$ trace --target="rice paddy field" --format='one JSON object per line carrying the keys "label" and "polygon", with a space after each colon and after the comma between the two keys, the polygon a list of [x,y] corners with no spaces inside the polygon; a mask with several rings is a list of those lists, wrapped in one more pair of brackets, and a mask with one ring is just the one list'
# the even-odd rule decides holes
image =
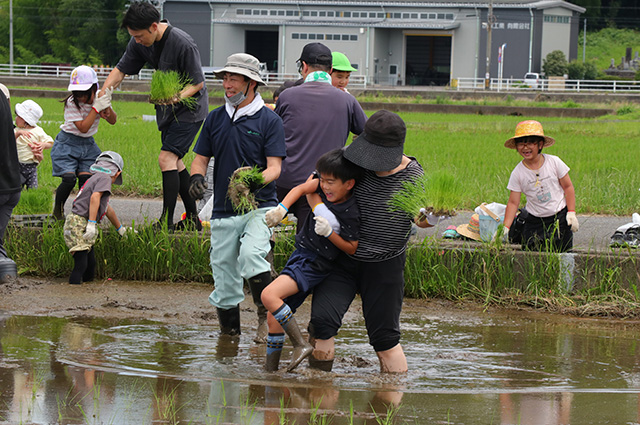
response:
{"label": "rice paddy field", "polygon": [[[507,202],[508,194],[506,187],[510,173],[520,159],[516,151],[505,148],[502,143],[513,135],[516,124],[525,119],[536,119],[535,116],[519,117],[509,116],[456,115],[413,113],[400,113],[408,128],[405,152],[419,160],[427,174],[442,171],[454,174],[464,185],[460,209],[472,209],[482,202]],[[578,213],[626,215],[640,210],[640,177],[637,148],[640,134],[640,115],[633,113],[590,119],[539,118],[546,135],[556,138],[556,144],[543,151],[562,158],[571,168],[570,175],[576,189]],[[157,161],[160,144],[160,135],[154,122],[143,121],[143,115],[154,115],[154,106],[148,103],[115,101],[112,106],[118,115],[118,122],[113,127],[102,121],[96,140],[101,149],[118,151],[125,160],[124,184],[116,190],[116,195],[155,197],[161,195],[161,177]],[[55,99],[35,99],[45,109],[41,125],[54,139],[63,118],[63,104]],[[60,180],[52,177],[49,151],[45,151],[45,158],[38,170],[40,186],[54,191]],[[188,167],[193,158],[193,152],[184,157]],[[12,105],[22,101],[26,98],[12,97]],[[375,111],[367,111],[368,116]]]}

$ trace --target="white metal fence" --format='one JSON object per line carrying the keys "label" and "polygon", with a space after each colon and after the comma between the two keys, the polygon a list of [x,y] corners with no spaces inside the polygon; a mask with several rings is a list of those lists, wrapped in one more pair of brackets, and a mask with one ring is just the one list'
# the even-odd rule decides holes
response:
{"label": "white metal fence", "polygon": [[[68,78],[75,67],[62,65],[38,65],[0,64],[0,75],[18,77],[22,76],[29,77],[58,78]],[[263,80],[269,85],[278,85],[290,80],[294,81],[300,78],[299,74],[290,74],[266,72],[262,76]],[[366,76],[351,74],[349,85],[356,87],[366,87]],[[143,69],[138,75],[128,76],[127,79],[150,80],[154,70],[148,69]],[[110,73],[113,68],[101,66],[93,66],[100,79],[104,79]],[[219,80],[215,79],[212,67],[203,67],[205,78],[209,83],[222,82]]]}
{"label": "white metal fence", "polygon": [[[533,87],[527,84],[521,79],[500,79],[494,78],[490,80],[489,90],[509,92],[510,91],[532,91],[555,92],[602,92],[625,93],[636,93],[640,92],[640,81],[626,80],[591,80],[545,79],[541,80],[537,85]],[[485,88],[485,80],[482,78],[459,78],[451,80],[451,88],[459,91],[470,90],[481,90]]]}

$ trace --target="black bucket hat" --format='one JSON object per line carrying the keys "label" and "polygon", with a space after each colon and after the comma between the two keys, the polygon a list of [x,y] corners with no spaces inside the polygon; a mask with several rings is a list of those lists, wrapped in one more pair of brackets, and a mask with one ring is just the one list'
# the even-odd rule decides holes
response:
{"label": "black bucket hat", "polygon": [[401,164],[406,133],[406,125],[400,116],[387,110],[380,110],[372,115],[366,122],[363,133],[358,136],[345,150],[344,154],[345,158],[359,166],[372,171],[389,171]]}

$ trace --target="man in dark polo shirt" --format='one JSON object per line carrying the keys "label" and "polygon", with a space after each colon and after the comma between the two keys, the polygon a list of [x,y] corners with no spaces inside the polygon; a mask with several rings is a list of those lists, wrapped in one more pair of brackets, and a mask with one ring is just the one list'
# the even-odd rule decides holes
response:
{"label": "man in dark polo shirt", "polygon": [[[282,118],[285,132],[287,156],[283,161],[281,175],[276,182],[278,197],[281,201],[292,188],[304,182],[314,170],[317,159],[328,151],[345,146],[349,133],[360,134],[363,130],[367,117],[356,99],[351,95],[332,86],[330,72],[332,68],[332,55],[330,49],[322,43],[309,43],[304,47],[298,63],[299,71],[304,79],[304,83],[298,86],[292,87],[282,92],[277,101],[275,112]],[[311,209],[308,204],[306,198],[301,198],[288,210],[296,216],[298,223],[303,223]]]}
{"label": "man in dark polo shirt", "polygon": [[[160,20],[160,15],[157,9],[149,3],[137,1],[130,4],[122,23],[132,37],[124,54],[105,82],[101,94],[106,88],[118,86],[126,76],[138,74],[146,63],[160,71],[176,71],[191,82],[168,104],[155,105],[157,124],[161,134],[162,145],[158,160],[162,175],[163,197],[163,207],[162,216],[157,226],[161,228],[165,220],[169,229],[173,229],[173,217],[178,194],[180,194],[185,207],[187,220],[176,225],[176,230],[186,225],[201,230],[201,225],[198,216],[195,200],[189,195],[190,175],[182,159],[189,150],[198,131],[208,113],[208,96],[199,51],[194,41],[187,33]],[[179,102],[186,97],[194,97],[197,101],[195,107],[190,108]]]}

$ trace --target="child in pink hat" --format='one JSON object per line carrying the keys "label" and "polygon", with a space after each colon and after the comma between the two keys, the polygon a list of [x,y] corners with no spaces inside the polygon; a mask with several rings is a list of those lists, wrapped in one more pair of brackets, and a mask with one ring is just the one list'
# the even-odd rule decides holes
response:
{"label": "child in pink hat", "polygon": [[542,126],[538,121],[528,120],[517,124],[514,136],[505,142],[505,147],[516,150],[524,158],[511,173],[507,188],[511,191],[507,205],[504,221],[505,231],[507,235],[515,218],[521,199],[521,195],[525,194],[527,200],[526,207],[528,214],[522,232],[522,248],[532,250],[550,250],[556,252],[565,252],[571,250],[573,245],[573,232],[578,231],[579,224],[575,211],[575,190],[568,173],[570,168],[557,156],[542,153],[542,148],[552,146],[556,141],[552,138],[544,135]]}

